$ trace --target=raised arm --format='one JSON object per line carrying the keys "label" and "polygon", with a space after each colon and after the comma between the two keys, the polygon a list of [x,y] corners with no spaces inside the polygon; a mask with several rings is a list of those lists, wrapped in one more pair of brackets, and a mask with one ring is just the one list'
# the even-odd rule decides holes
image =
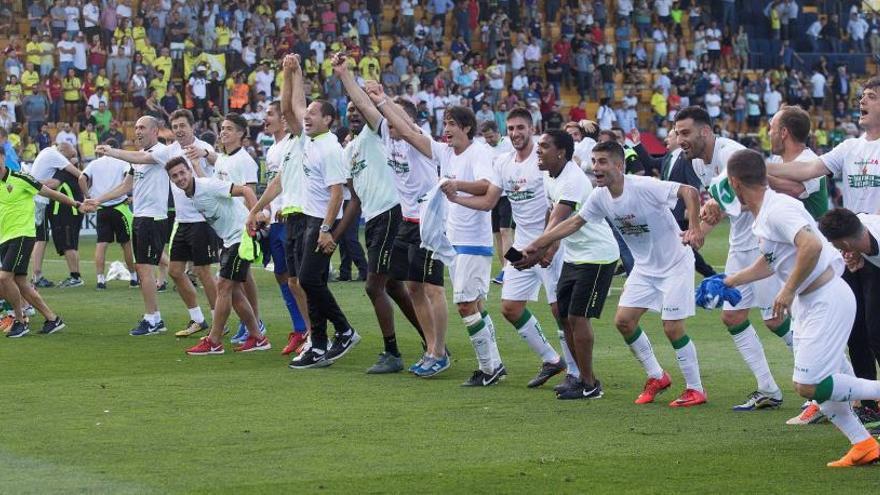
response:
{"label": "raised arm", "polygon": [[770,163],[767,164],[767,173],[772,176],[793,181],[802,182],[815,178],[821,177],[831,173],[822,160],[818,158],[808,162]]}
{"label": "raised arm", "polygon": [[304,99],[302,92],[302,77],[298,55],[286,55],[283,61],[283,80],[280,106],[289,130],[294,135],[298,135],[302,133],[302,119],[297,119],[292,102]]}
{"label": "raised arm", "polygon": [[100,156],[108,156],[134,164],[157,165],[164,165],[152,154],[145,151],[131,151],[112,148],[106,145],[98,145],[96,148],[96,153]]}
{"label": "raised arm", "polygon": [[365,91],[359,87],[353,76],[348,69],[348,62],[346,56],[341,52],[334,55],[332,59],[333,69],[342,82],[346,92],[352,102],[358,109],[364,117],[366,122],[372,130],[377,130],[383,115],[376,108]]}
{"label": "raised arm", "polygon": [[413,146],[421,153],[428,158],[433,158],[431,146],[431,138],[423,134],[411,125],[396,112],[392,111],[387,112],[383,110],[384,106],[388,105],[390,101],[379,85],[368,85],[366,90],[369,97],[375,105],[383,114],[391,126],[395,128],[402,138]]}

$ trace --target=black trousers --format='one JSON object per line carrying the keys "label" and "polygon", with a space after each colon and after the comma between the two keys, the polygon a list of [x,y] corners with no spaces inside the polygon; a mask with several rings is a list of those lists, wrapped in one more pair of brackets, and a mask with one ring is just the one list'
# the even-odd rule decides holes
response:
{"label": "black trousers", "polygon": [[315,217],[305,216],[305,229],[302,249],[297,260],[299,282],[308,297],[308,309],[312,327],[311,335],[312,343],[319,348],[326,349],[328,340],[327,335],[327,324],[328,320],[333,324],[337,334],[344,332],[350,328],[349,322],[328,287],[328,281],[330,257],[317,249],[317,241],[323,219]]}
{"label": "black trousers", "polygon": [[[341,257],[339,272],[339,277],[344,280],[352,278],[352,263],[356,267],[361,278],[365,278],[368,271],[368,267],[367,262],[363,248],[359,241],[358,233],[359,229],[359,221],[354,221],[347,228],[342,239],[340,239],[338,245]],[[343,212],[348,208],[349,201],[343,202]]]}
{"label": "black trousers", "polygon": [[880,269],[867,261],[864,266],[856,272],[844,271],[843,278],[855,294],[857,305],[856,315],[848,342],[849,353],[856,377],[873,380],[877,379],[877,363],[880,363]]}

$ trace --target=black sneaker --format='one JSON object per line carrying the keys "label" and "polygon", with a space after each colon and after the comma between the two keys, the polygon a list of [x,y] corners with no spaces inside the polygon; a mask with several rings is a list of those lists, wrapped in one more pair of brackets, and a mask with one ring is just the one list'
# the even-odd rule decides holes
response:
{"label": "black sneaker", "polygon": [[353,329],[349,329],[348,334],[336,335],[327,352],[326,358],[330,363],[334,362],[349,352],[361,339],[358,333]]}
{"label": "black sneaker", "polygon": [[534,388],[539,387],[546,383],[549,379],[558,374],[563,372],[567,369],[564,360],[560,359],[555,363],[551,363],[547,362],[543,363],[537,375],[533,379],[528,382],[527,387],[530,388]]}
{"label": "black sneaker", "polygon": [[130,280],[129,283],[129,288],[139,288],[140,286],[140,284],[138,280]]}
{"label": "black sneaker", "polygon": [[42,276],[38,279],[33,281],[33,285],[37,288],[49,288],[54,287],[55,284],[44,277]]}
{"label": "black sneaker", "polygon": [[302,369],[324,367],[331,365],[333,363],[326,359],[327,352],[310,346],[299,355],[292,359],[289,365],[289,368],[294,369]]}
{"label": "black sneaker", "polygon": [[29,328],[28,324],[16,320],[12,326],[6,334],[6,338],[18,338],[23,337],[29,333]]}
{"label": "black sneaker", "polygon": [[102,291],[107,289],[106,283],[102,282],[98,282],[96,286],[96,290],[98,290]]}
{"label": "black sneaker", "polygon": [[557,394],[562,392],[570,388],[578,385],[579,379],[573,375],[567,373],[562,382],[556,385],[553,389]]}
{"label": "black sneaker", "polygon": [[506,370],[503,365],[501,365],[490,374],[485,373],[481,370],[476,370],[468,380],[460,385],[464,387],[485,387],[497,384],[503,375],[501,373],[506,374]]}
{"label": "black sneaker", "polygon": [[576,386],[567,389],[557,394],[557,399],[562,400],[593,399],[597,399],[603,397],[603,390],[598,379],[593,385],[587,385],[578,379]]}
{"label": "black sneaker", "polygon": [[56,319],[54,321],[50,321],[46,320],[43,325],[39,333],[45,335],[50,335],[63,329],[67,326],[60,317],[56,315]]}
{"label": "black sneaker", "polygon": [[167,281],[165,282],[164,282],[160,285],[157,286],[157,293],[163,293],[167,291],[168,287]]}

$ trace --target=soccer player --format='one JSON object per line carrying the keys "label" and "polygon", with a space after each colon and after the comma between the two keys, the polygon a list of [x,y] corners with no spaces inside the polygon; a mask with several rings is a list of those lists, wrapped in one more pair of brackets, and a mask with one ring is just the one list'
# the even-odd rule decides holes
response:
{"label": "soccer player", "polygon": [[366,291],[373,305],[383,338],[384,348],[377,361],[367,372],[373,374],[395,373],[404,369],[403,360],[398,347],[394,325],[393,300],[416,329],[423,335],[413,308],[412,301],[402,281],[394,279],[389,275],[391,264],[395,261],[392,255],[393,246],[402,220],[400,201],[382,139],[379,134],[383,118],[364,91],[359,87],[348,69],[348,63],[345,56],[338,54],[333,59],[333,69],[342,82],[350,100],[347,110],[350,131],[354,137],[344,148],[344,157],[348,178],[348,187],[351,192],[351,200],[333,234],[334,243],[343,237],[349,225],[357,222],[362,212],[366,221],[367,270]]}
{"label": "soccer player", "polygon": [[38,195],[78,209],[83,205],[65,195],[51,189],[28,175],[12,171],[4,164],[5,158],[4,152],[0,146],[0,296],[12,306],[15,320],[5,335],[10,338],[19,338],[29,333],[29,325],[23,310],[23,300],[30,304],[45,317],[46,321],[40,331],[41,334],[52,334],[64,328],[65,324],[61,318],[49,308],[40,295],[29,282],[27,276],[31,252],[34,246],[36,233],[35,219],[35,197]]}
{"label": "soccer player", "polygon": [[[211,147],[194,142],[184,149],[184,153],[191,163],[203,159],[214,168],[214,177],[221,180],[248,187],[255,193],[258,177],[258,165],[243,146],[243,141],[247,133],[248,127],[247,122],[241,115],[229,112],[221,123],[219,140],[224,152],[219,154]],[[265,333],[265,326],[260,316],[256,284],[252,272],[247,271],[244,289],[252,308],[258,319],[261,332]],[[248,337],[248,331],[244,322],[240,322],[237,333],[231,338],[231,342],[235,344],[243,343]],[[241,197],[236,201],[243,202]]]}
{"label": "soccer player", "polygon": [[85,202],[92,208],[132,191],[133,216],[132,235],[135,266],[145,307],[144,317],[129,333],[133,336],[145,336],[164,332],[166,328],[158,307],[157,288],[154,271],[159,264],[166,241],[170,182],[163,167],[172,156],[167,146],[158,141],[160,123],[155,117],[143,116],[135,123],[135,142],[141,149],[137,151],[126,151],[99,144],[95,152],[100,156],[107,156],[131,163],[128,175],[121,185]]}
{"label": "soccer player", "polygon": [[[217,289],[212,266],[217,260],[217,250],[216,235],[203,216],[196,209],[192,200],[178,187],[172,183],[171,189],[175,212],[175,217],[171,237],[169,255],[169,274],[174,281],[177,291],[189,314],[190,319],[185,328],[175,333],[176,337],[185,337],[208,329],[209,326],[198,302],[196,289],[186,273],[187,263],[192,262],[192,270],[198,278],[205,292],[210,308],[214,308]],[[207,177],[205,167],[207,163],[205,158],[190,160],[185,153],[189,146],[194,146],[213,151],[210,145],[196,138],[193,133],[194,118],[191,112],[185,109],[177,109],[170,116],[171,129],[176,139],[169,147],[170,156],[183,156],[196,177]]]}
{"label": "soccer player", "polygon": [[[859,137],[845,140],[830,151],[813,160],[767,165],[768,176],[801,182],[831,174],[842,181],[840,188],[844,206],[855,213],[876,213],[880,204],[880,113],[880,77],[874,77],[865,82],[859,105],[860,114],[858,123],[864,134]],[[876,366],[880,361],[880,290],[875,282],[880,276],[880,269],[869,263],[855,272],[845,271],[842,276],[855,294],[857,309],[852,331],[848,343],[850,358],[857,377],[872,380],[877,378]],[[876,416],[877,406],[875,400],[865,401],[857,412],[870,419]]]}
{"label": "soccer player", "polygon": [[748,268],[727,276],[724,281],[727,286],[735,287],[774,275],[784,284],[774,300],[773,311],[778,316],[790,312],[794,322],[794,367],[793,380],[796,391],[805,398],[816,400],[825,415],[851,441],[852,447],[841,459],[828,463],[828,467],[846,467],[869,464],[880,460],[880,445],[868,432],[853,412],[851,401],[880,398],[880,382],[854,377],[845,355],[845,348],[856,311],[856,302],[852,290],[838,277],[844,271],[844,263],[839,253],[818,233],[815,221],[799,201],[769,189],[764,159],[758,152],[742,150],[733,154],[727,165],[727,172],[732,189],[743,205],[755,218],[753,230],[759,240],[760,254]]}
{"label": "soccer player", "polygon": [[[261,333],[257,318],[245,292],[244,285],[250,265],[258,255],[257,243],[245,231],[248,208],[256,204],[256,196],[250,188],[214,178],[195,177],[191,166],[183,156],[177,156],[168,161],[165,167],[168,175],[176,186],[192,199],[194,208],[201,213],[223,242],[214,317],[209,335],[201,338],[198,344],[186,350],[188,355],[213,355],[225,353],[222,337],[231,308],[235,310],[248,329],[248,338],[234,350],[238,352],[265,351],[272,348],[267,337]],[[245,200],[243,204],[237,198]]]}
{"label": "soccer player", "polygon": [[[50,227],[52,240],[57,254],[64,257],[69,271],[69,276],[58,284],[58,288],[67,288],[80,287],[84,285],[80,271],[80,262],[78,249],[82,218],[78,209],[64,206],[60,203],[54,201],[49,204]],[[76,167],[73,174],[65,168],[55,172],[53,179],[59,184],[54,188],[59,192],[77,201],[81,201],[83,196],[78,184],[78,178],[82,172]]]}
{"label": "soccer player", "polygon": [[[568,369],[566,379],[556,387],[557,398],[565,400],[601,398],[603,394],[602,387],[593,370],[592,357],[594,339],[591,318],[599,318],[612,281],[619,253],[618,246],[610,227],[604,222],[596,224],[585,223],[575,232],[563,239],[561,246],[552,245],[545,253],[537,252],[525,263],[537,261],[539,253],[546,259],[557,248],[562,250],[562,267],[556,285],[558,316],[564,330],[559,332]],[[590,180],[573,160],[575,145],[570,133],[552,129],[540,137],[537,147],[538,167],[545,172],[544,183],[552,208],[544,231],[550,230],[576,213],[577,206],[585,204],[594,190]]]}
{"label": "soccer player", "polygon": [[[424,132],[415,124],[417,113],[415,105],[403,98],[389,99],[378,84],[367,81],[365,90],[376,107],[385,117],[378,128],[393,172],[402,210],[403,221],[399,228],[392,252],[391,279],[405,280],[425,341],[425,353],[417,362],[410,366],[409,371],[423,378],[429,378],[443,372],[452,365],[446,347],[446,337],[448,313],[444,283],[443,263],[433,258],[433,253],[421,247],[420,218],[419,200],[437,184],[438,178],[436,164],[403,138],[403,132],[418,133]],[[392,118],[396,120],[397,124],[391,122]]]}
{"label": "soccer player", "polygon": [[[80,171],[74,163],[77,157],[76,147],[67,142],[62,142],[56,145],[45,148],[36,156],[30,170],[30,175],[38,181],[52,189],[57,189],[61,183],[55,176],[58,171],[66,170],[72,175],[78,178]],[[54,283],[48,280],[43,276],[42,267],[45,250],[50,231],[48,212],[49,201],[44,197],[38,195],[35,199],[36,203],[36,240],[33,250],[33,282],[36,287],[41,288],[53,287]],[[70,286],[70,277],[67,281]],[[78,285],[82,285],[81,280]]]}
{"label": "soccer player", "polygon": [[[711,198],[703,208],[704,225],[699,227],[706,233],[720,221],[722,213],[731,219],[729,235],[729,250],[725,268],[725,273],[733,273],[748,267],[758,254],[758,241],[751,229],[754,219],[748,211],[743,209],[730,188],[725,171],[731,155],[744,147],[735,141],[714,135],[708,113],[700,107],[690,106],[676,114],[675,131],[684,154],[693,163],[698,175],[707,180],[711,171],[718,171],[708,184]],[[725,301],[721,319],[732,338],[738,351],[756,378],[758,389],[749,394],[746,401],[733,407],[734,411],[750,411],[769,408],[774,409],[782,405],[782,393],[775,380],[767,362],[762,344],[748,317],[750,308],[759,308],[766,326],[784,340],[790,348],[792,339],[789,319],[774,319],[772,311],[773,299],[779,288],[778,282],[772,278],[767,278],[739,288],[743,298],[735,307]]]}
{"label": "soccer player", "polygon": [[[95,261],[98,291],[106,289],[105,262],[108,244],[116,242],[121,246],[126,266],[131,274],[130,286],[134,288],[138,285],[130,241],[131,235],[132,213],[126,193],[99,204],[96,216],[96,225],[97,241],[95,251]],[[79,184],[85,198],[98,197],[122,184],[125,180],[130,166],[124,161],[106,156],[102,156],[90,162],[79,177]],[[112,148],[117,148],[118,144],[115,139],[110,139],[103,143]]]}
{"label": "soccer player", "polygon": [[[447,236],[456,249],[455,262],[449,267],[453,286],[453,298],[476,353],[479,367],[462,386],[489,386],[497,383],[507,372],[501,360],[495,339],[494,324],[482,304],[488,293],[493,251],[490,208],[496,203],[501,191],[496,183],[491,161],[492,154],[488,146],[473,140],[476,130],[476,120],[472,109],[452,105],[444,112],[444,135],[447,143],[439,143],[417,131],[400,115],[394,112],[386,112],[385,116],[401,137],[427,158],[439,163],[440,175],[445,179],[440,188],[450,201],[446,225]],[[472,208],[457,201],[470,196],[486,196],[483,202],[489,205],[485,210]],[[383,96],[367,89],[377,106],[387,103]]]}
{"label": "soccer player", "polygon": [[[510,248],[513,242],[513,232],[515,225],[512,215],[510,203],[503,188],[501,195],[496,205],[492,209],[492,225],[495,251],[502,269],[491,281],[496,284],[504,284],[504,269],[509,262],[504,256]],[[500,136],[497,124],[493,121],[486,121],[481,124],[480,131],[481,136],[487,145],[492,149],[494,157],[505,155],[513,151],[509,131],[507,136]]]}
{"label": "soccer player", "polygon": [[[546,248],[556,241],[576,232],[586,223],[599,224],[610,218],[634,256],[634,267],[624,286],[614,323],[648,376],[644,389],[635,402],[641,404],[653,402],[656,396],[670,387],[671,379],[658,363],[647,335],[638,324],[643,314],[649,310],[660,313],[665,334],[674,348],[679,366],[686,382],[686,389],[679,397],[670,403],[670,407],[688,407],[705,403],[707,399],[701,381],[696,349],[685,330],[684,320],[694,314],[694,263],[692,250],[687,246],[702,247],[703,235],[699,227],[699,195],[693,187],[647,177],[624,174],[624,150],[616,141],[599,142],[593,149],[593,169],[599,186],[588,198],[576,216],[570,217],[532,242],[524,251],[528,257]],[[682,197],[689,213],[691,230],[681,232],[670,209]]]}

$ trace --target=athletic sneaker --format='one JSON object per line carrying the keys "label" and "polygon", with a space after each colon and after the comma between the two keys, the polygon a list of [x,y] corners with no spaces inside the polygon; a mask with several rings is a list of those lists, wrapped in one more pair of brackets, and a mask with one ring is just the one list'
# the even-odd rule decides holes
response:
{"label": "athletic sneaker", "polygon": [[565,363],[561,358],[556,363],[544,362],[541,367],[537,375],[533,379],[528,382],[527,387],[530,388],[534,388],[539,387],[546,383],[549,379],[558,374],[563,372],[567,369]]}
{"label": "athletic sneaker", "polygon": [[647,380],[643,390],[634,402],[637,404],[644,404],[653,402],[656,397],[670,387],[671,384],[671,380],[668,374],[664,371],[663,375],[660,379],[650,378]]}
{"label": "athletic sneaker", "polygon": [[782,397],[780,392],[777,393],[778,398],[759,391],[755,391],[750,394],[745,402],[733,407],[733,411],[752,411],[762,409],[778,409],[783,403]]}
{"label": "athletic sneaker", "polygon": [[481,370],[476,370],[468,380],[460,385],[464,387],[485,387],[497,384],[501,380],[502,372],[506,372],[502,364],[490,374],[485,373]]}
{"label": "athletic sneaker", "polygon": [[129,283],[129,288],[139,288],[140,286],[140,284],[138,280],[130,280]]}
{"label": "athletic sneaker", "polygon": [[579,379],[573,375],[569,374],[566,374],[562,382],[556,385],[553,389],[557,394],[562,392],[570,388],[575,387],[579,383]]}
{"label": "athletic sneaker", "polygon": [[157,293],[163,293],[167,291],[168,286],[166,281],[161,284],[157,284]]}
{"label": "athletic sneaker", "polygon": [[353,329],[348,329],[347,334],[336,335],[327,352],[326,359],[332,363],[342,357],[350,351],[361,339],[358,333]]}
{"label": "athletic sneaker", "polygon": [[426,358],[427,360],[428,355],[425,353],[415,363],[408,368],[408,371],[415,374],[416,372],[421,366],[424,362]]}
{"label": "athletic sneaker", "polygon": [[880,460],[880,445],[875,438],[871,437],[852,446],[850,450],[839,460],[827,463],[827,467],[852,467],[872,464]]}
{"label": "athletic sneaker", "polygon": [[44,277],[42,276],[38,279],[33,281],[33,285],[37,288],[50,288],[55,286],[54,282],[50,281]]}
{"label": "athletic sneaker", "polygon": [[81,278],[68,277],[58,284],[58,287],[63,289],[66,288],[74,288],[83,286],[85,284]]}
{"label": "athletic sneaker", "polygon": [[704,392],[693,389],[686,389],[680,396],[669,404],[670,407],[690,407],[699,405],[707,402],[707,397]]}
{"label": "athletic sneaker", "polygon": [[808,401],[808,405],[804,408],[800,414],[786,421],[786,424],[791,425],[802,425],[823,423],[828,421],[827,417],[822,413],[818,405],[812,401]]}
{"label": "athletic sneaker", "polygon": [[502,270],[502,271],[492,279],[492,283],[500,285],[503,285],[504,281],[504,271]]}
{"label": "athletic sneaker", "polygon": [[234,352],[244,352],[263,351],[267,351],[271,349],[271,344],[266,336],[261,335],[259,338],[252,337],[248,337],[243,344],[234,348]]}
{"label": "athletic sneaker", "polygon": [[194,320],[190,320],[185,328],[175,333],[175,336],[180,337],[187,337],[194,334],[208,329],[209,327],[206,321],[197,324]]}
{"label": "athletic sneaker", "polygon": [[298,354],[302,352],[302,350],[308,339],[308,335],[304,332],[290,332],[289,339],[287,344],[282,351],[282,355]]}
{"label": "athletic sneaker", "polygon": [[166,331],[164,321],[160,320],[156,325],[151,325],[146,319],[142,319],[137,326],[130,331],[130,335],[135,336],[154,335]]}
{"label": "athletic sneaker", "polygon": [[217,344],[213,343],[207,335],[199,339],[198,344],[186,350],[186,354],[194,356],[209,355],[220,355],[225,353],[222,341]]}
{"label": "athletic sneaker", "polygon": [[431,357],[426,357],[421,361],[421,365],[413,372],[417,377],[428,378],[435,376],[451,367],[451,361],[448,355],[447,355],[442,358],[438,359]]}
{"label": "athletic sneaker", "polygon": [[367,374],[385,374],[396,373],[404,369],[404,364],[401,356],[395,356],[388,352],[384,352],[379,355],[377,362],[366,371]]}
{"label": "athletic sneaker", "polygon": [[[249,333],[244,323],[240,321],[237,332],[230,340],[231,343],[236,344],[242,344],[246,341],[249,336]],[[266,328],[262,320],[258,320],[258,324],[261,335],[265,335],[266,331]]]}
{"label": "athletic sneaker", "polygon": [[28,324],[16,320],[6,334],[6,337],[11,338],[19,338],[24,336],[29,333],[29,328]]}
{"label": "athletic sneaker", "polygon": [[98,290],[102,291],[107,289],[106,283],[104,282],[98,282],[96,285],[96,290]]}
{"label": "athletic sneaker", "polygon": [[57,332],[65,328],[67,326],[60,317],[61,316],[56,316],[56,319],[52,321],[46,320],[43,325],[39,333],[45,335],[49,335]]}
{"label": "athletic sneaker", "polygon": [[604,393],[600,381],[598,380],[592,385],[587,385],[579,380],[576,386],[565,390],[557,394],[557,399],[562,400],[593,399],[597,399],[603,397]]}
{"label": "athletic sneaker", "polygon": [[327,351],[309,346],[302,353],[294,358],[289,364],[289,368],[294,369],[302,369],[324,367],[331,365],[333,363],[326,359]]}

